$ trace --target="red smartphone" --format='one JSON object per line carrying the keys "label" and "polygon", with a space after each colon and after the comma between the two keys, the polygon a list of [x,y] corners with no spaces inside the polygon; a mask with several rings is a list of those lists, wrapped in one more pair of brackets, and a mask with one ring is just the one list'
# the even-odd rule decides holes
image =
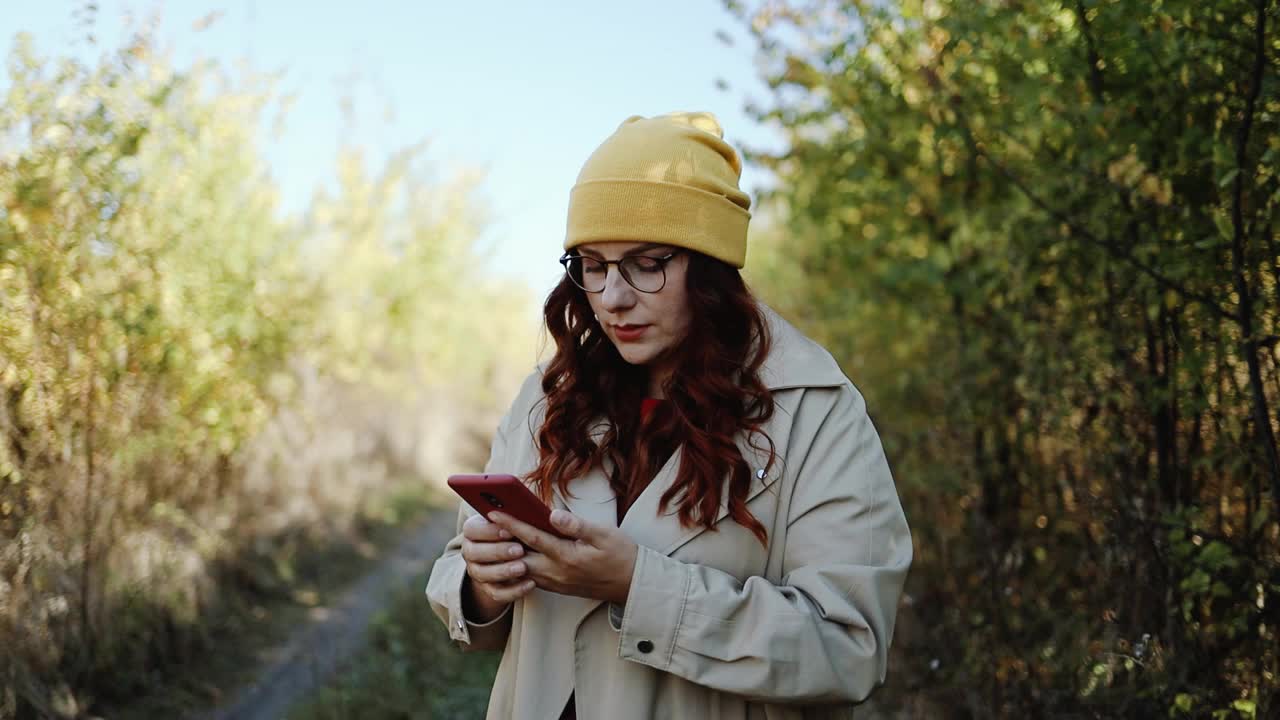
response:
{"label": "red smartphone", "polygon": [[487,518],[490,511],[498,510],[557,537],[566,537],[553,527],[550,521],[551,510],[519,478],[509,474],[455,474],[448,477],[447,484],[478,512]]}

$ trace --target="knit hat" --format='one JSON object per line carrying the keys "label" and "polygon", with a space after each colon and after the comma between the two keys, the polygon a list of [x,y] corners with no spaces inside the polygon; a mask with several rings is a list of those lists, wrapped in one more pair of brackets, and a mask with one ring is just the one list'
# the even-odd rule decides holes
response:
{"label": "knit hat", "polygon": [[723,140],[723,130],[711,112],[674,113],[648,118],[636,115],[628,118],[587,159],[570,194],[565,250],[586,243],[601,241],[655,242],[686,248],[714,257],[738,268],[744,267],[750,198],[737,187],[742,167],[736,151]]}

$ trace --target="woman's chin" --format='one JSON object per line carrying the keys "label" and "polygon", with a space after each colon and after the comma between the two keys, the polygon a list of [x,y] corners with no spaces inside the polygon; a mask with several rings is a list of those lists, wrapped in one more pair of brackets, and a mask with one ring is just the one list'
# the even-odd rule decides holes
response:
{"label": "woman's chin", "polygon": [[647,365],[653,360],[655,353],[651,348],[644,346],[637,346],[633,344],[622,344],[618,346],[619,353],[624,360],[630,364],[635,365]]}

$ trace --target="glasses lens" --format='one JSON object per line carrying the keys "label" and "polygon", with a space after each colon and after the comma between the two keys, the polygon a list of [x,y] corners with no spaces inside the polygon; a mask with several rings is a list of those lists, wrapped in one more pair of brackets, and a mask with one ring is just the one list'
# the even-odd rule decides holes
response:
{"label": "glasses lens", "polygon": [[567,259],[566,269],[572,281],[585,291],[592,292],[599,292],[603,290],[608,269],[602,263],[590,258],[579,256],[572,256]]}
{"label": "glasses lens", "polygon": [[663,264],[660,260],[650,257],[637,255],[625,258],[620,264],[620,269],[627,281],[638,290],[651,293],[661,290],[665,282],[665,276]]}

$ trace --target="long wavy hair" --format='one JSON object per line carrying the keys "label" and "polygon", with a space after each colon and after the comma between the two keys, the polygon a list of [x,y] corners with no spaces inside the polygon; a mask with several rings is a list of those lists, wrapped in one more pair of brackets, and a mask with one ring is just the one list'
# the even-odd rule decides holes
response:
{"label": "long wavy hair", "polygon": [[[759,374],[771,344],[766,318],[735,267],[700,253],[690,252],[686,279],[691,316],[687,337],[698,340],[678,343],[671,350],[674,369],[663,390],[667,401],[643,419],[640,404],[648,389],[647,368],[626,362],[596,320],[585,293],[566,276],[550,293],[544,305],[544,320],[557,349],[542,378],[546,413],[536,436],[540,461],[528,478],[545,501],[550,501],[553,487],[570,496],[570,481],[609,459],[613,467],[608,479],[620,502],[628,508],[679,445],[684,446],[676,480],[660,499],[660,513],[676,502],[680,521],[686,528],[700,523],[711,530],[726,490],[729,516],[765,543],[768,531],[745,505],[753,474],[734,440],[743,431],[751,446],[763,452],[758,436],[768,444],[770,470],[776,457],[775,445],[761,428],[774,413],[774,401]],[[592,440],[591,429],[605,419],[609,427],[597,443]]]}

